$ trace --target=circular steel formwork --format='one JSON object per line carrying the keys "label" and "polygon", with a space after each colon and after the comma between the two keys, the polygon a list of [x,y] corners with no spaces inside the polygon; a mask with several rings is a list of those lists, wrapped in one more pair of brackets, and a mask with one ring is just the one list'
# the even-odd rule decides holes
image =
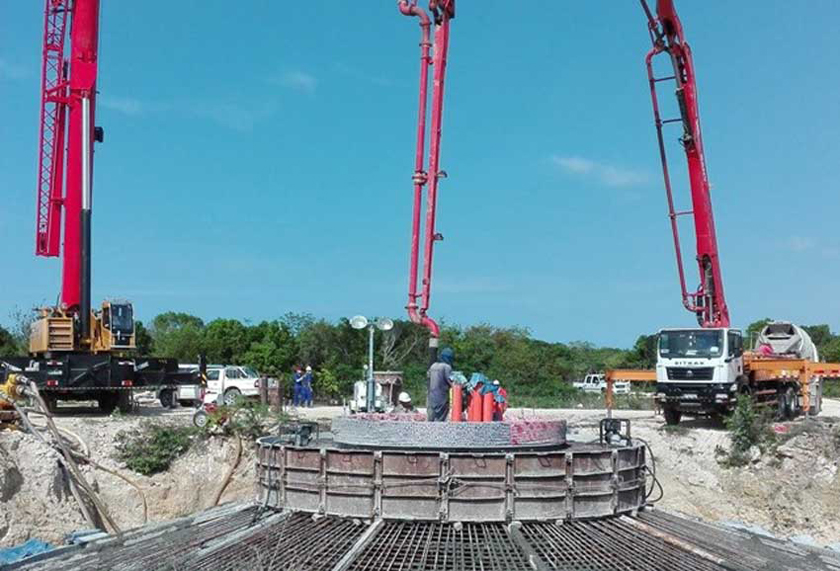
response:
{"label": "circular steel formwork", "polygon": [[[354,448],[331,440],[298,447],[279,437],[264,437],[258,441],[259,495],[267,505],[287,510],[366,519],[415,520],[450,522],[495,522],[573,520],[599,518],[634,512],[645,506],[646,452],[644,446],[634,443],[618,446],[595,444],[510,445],[493,450],[464,451],[460,442],[457,449],[421,448],[421,444],[429,441],[428,434],[421,430],[413,434],[426,434],[415,441],[401,441],[402,447]],[[483,423],[487,431],[498,435],[501,423]],[[411,422],[421,428],[447,424]],[[381,432],[369,432],[371,438],[381,438]],[[564,422],[562,433],[565,442]]]}

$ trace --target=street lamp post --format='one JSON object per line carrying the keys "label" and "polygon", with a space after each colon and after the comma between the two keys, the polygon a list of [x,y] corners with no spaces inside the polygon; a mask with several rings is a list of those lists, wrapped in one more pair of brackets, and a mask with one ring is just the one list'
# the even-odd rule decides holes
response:
{"label": "street lamp post", "polygon": [[350,320],[351,327],[355,329],[361,329],[368,328],[369,334],[367,383],[366,398],[366,404],[367,412],[374,412],[376,404],[376,388],[374,374],[374,334],[376,329],[387,331],[393,328],[394,324],[392,320],[387,318],[379,318],[375,322],[369,321],[365,316],[357,315]]}

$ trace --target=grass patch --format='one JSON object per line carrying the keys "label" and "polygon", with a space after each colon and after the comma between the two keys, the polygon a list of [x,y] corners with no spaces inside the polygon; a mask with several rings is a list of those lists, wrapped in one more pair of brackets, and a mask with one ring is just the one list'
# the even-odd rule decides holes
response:
{"label": "grass patch", "polygon": [[663,434],[673,436],[685,436],[689,434],[691,430],[686,426],[681,424],[673,425],[663,424],[659,429]]}
{"label": "grass patch", "polygon": [[[606,409],[605,396],[598,393],[588,393],[580,391],[573,392],[563,392],[553,395],[515,395],[510,398],[510,406],[514,408],[541,408],[550,409],[554,408],[569,409],[579,408],[589,410]],[[654,404],[652,397],[644,394],[631,394],[627,395],[614,395],[614,410],[653,410]]]}
{"label": "grass patch", "polygon": [[823,396],[829,398],[840,398],[840,382],[833,380],[823,380]]}
{"label": "grass patch", "polygon": [[147,422],[142,424],[134,431],[119,431],[115,437],[115,458],[125,464],[130,470],[147,476],[166,471],[174,460],[188,451],[196,437],[196,430],[192,428],[152,422]]}

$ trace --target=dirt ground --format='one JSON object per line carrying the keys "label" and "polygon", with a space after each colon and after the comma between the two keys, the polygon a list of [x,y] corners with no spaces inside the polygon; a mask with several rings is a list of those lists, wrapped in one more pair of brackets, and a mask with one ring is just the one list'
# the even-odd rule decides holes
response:
{"label": "dirt ground", "polygon": [[[710,421],[686,421],[680,430],[663,430],[663,419],[649,411],[620,411],[616,416],[632,419],[632,436],[646,440],[655,454],[658,476],[665,493],[658,506],[710,521],[737,522],[766,530],[780,537],[809,537],[820,546],[840,543],[840,480],[837,463],[840,456],[840,401],[828,401],[818,419],[777,426],[786,442],[742,468],[726,468],[717,461],[715,449],[728,446],[728,433]],[[104,416],[91,409],[57,416],[58,427],[74,432],[83,439],[98,462],[130,478],[143,490],[148,502],[148,521],[162,521],[208,508],[235,454],[235,442],[217,438],[195,446],[165,473],[147,477],[129,471],[113,458],[113,437],[119,430],[130,430],[149,419],[185,424],[191,421],[191,409],[165,410],[148,403],[129,416]],[[64,481],[55,451],[21,432],[4,431],[0,433],[0,547],[14,545],[35,537],[60,545],[68,533],[88,527]],[[142,504],[138,492],[120,479],[88,466],[82,468],[120,526],[126,529],[144,524]],[[586,441],[597,436],[598,420],[604,416],[603,410],[510,410],[508,415],[563,418],[569,421],[570,439]],[[244,447],[241,461],[221,502],[255,498],[254,452],[248,445]],[[302,410],[300,415],[313,419],[328,419],[343,413],[338,406]]]}

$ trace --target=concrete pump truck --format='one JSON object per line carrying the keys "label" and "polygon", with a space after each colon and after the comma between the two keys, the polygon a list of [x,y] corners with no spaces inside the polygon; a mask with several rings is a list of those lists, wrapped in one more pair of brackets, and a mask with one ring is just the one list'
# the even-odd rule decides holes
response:
{"label": "concrete pump truck", "polygon": [[[135,359],[135,324],[132,303],[122,300],[105,301],[98,310],[91,307],[91,226],[94,143],[104,141],[104,129],[95,125],[99,23],[99,0],[46,0],[43,49],[40,140],[36,214],[36,256],[62,257],[62,282],[60,302],[57,306],[41,309],[31,328],[29,356],[0,359],[0,387],[16,377],[36,382],[48,408],[54,409],[58,400],[96,400],[103,411],[109,412],[118,407],[125,412],[130,408],[132,388],[192,383],[194,375],[180,372],[175,359]],[[65,46],[68,27],[70,31],[70,57],[65,59]],[[63,221],[63,252],[60,246]]]}
{"label": "concrete pump truck", "polygon": [[[742,331],[732,327],[725,297],[700,125],[697,84],[691,51],[672,0],[657,0],[655,14],[645,0],[639,0],[646,15],[653,47],[645,57],[670,222],[676,256],[683,306],[696,315],[699,327],[664,329],[658,332],[656,371],[608,371],[608,384],[618,380],[656,381],[656,402],[668,424],[678,424],[683,415],[706,416],[726,413],[732,410],[740,395],[747,395],[761,405],[776,407],[779,417],[790,418],[802,412],[817,414],[820,410],[822,376],[839,376],[840,365],[819,363],[816,349],[804,329],[787,322],[772,322],[759,333],[754,352],[746,351]],[[680,142],[686,156],[692,209],[678,212],[675,205],[663,131],[670,123],[682,126]],[[701,280],[696,291],[688,291],[677,219],[689,215],[693,216],[696,241],[696,260]],[[667,82],[673,82],[679,117],[662,119],[657,88]],[[654,59],[662,55],[669,59],[671,74],[659,77],[654,74]]]}

